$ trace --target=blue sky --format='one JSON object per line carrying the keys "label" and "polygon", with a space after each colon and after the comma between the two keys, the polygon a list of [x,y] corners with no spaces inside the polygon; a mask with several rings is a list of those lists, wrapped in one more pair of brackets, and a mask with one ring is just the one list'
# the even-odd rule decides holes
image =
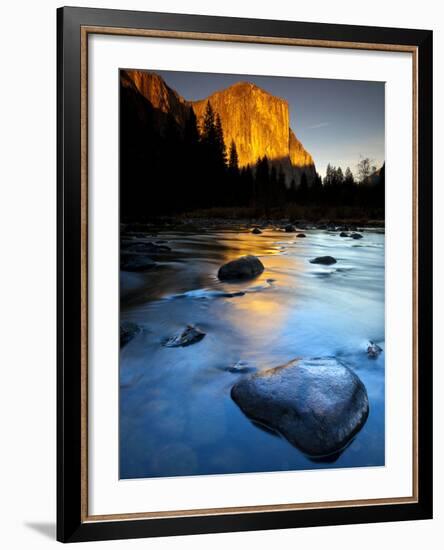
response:
{"label": "blue sky", "polygon": [[385,126],[384,105],[385,87],[383,82],[315,79],[242,75],[165,71],[156,71],[168,84],[187,100],[195,100],[204,98],[217,90],[223,89],[239,81],[249,81],[259,86],[272,94],[286,99],[289,103],[291,128],[313,157],[318,171],[323,177],[328,163],[342,167],[344,171],[348,165],[354,173],[361,157],[370,157],[378,168],[385,161]]}

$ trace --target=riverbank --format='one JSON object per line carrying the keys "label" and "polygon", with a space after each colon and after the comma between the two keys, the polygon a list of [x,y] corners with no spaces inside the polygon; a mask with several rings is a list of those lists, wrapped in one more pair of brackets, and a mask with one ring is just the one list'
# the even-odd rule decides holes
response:
{"label": "riverbank", "polygon": [[289,223],[303,227],[308,224],[313,228],[321,229],[327,226],[335,226],[348,225],[356,227],[377,227],[381,228],[385,227],[384,214],[384,209],[378,208],[341,207],[321,206],[302,206],[290,204],[283,208],[271,209],[266,213],[262,210],[249,207],[198,209],[189,212],[176,215],[161,215],[143,220],[125,220],[124,226],[139,227],[143,229],[147,226],[177,226],[193,224],[216,225],[225,223],[249,225],[248,224],[267,226],[265,225],[284,226]]}
{"label": "riverbank", "polygon": [[151,234],[155,236],[164,231],[204,232],[208,229],[238,228],[244,230],[265,229],[285,232],[288,227],[292,226],[296,230],[324,230],[332,232],[351,231],[358,231],[362,229],[377,229],[383,232],[385,228],[385,219],[349,218],[320,218],[313,220],[306,218],[282,218],[242,217],[228,216],[228,211],[226,216],[209,216],[205,210],[197,213],[175,217],[157,217],[142,221],[121,223],[121,234],[123,238],[128,234]]}

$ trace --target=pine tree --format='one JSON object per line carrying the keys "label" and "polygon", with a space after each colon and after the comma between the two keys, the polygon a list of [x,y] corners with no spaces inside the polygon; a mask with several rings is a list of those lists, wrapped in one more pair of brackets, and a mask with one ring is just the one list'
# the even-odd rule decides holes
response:
{"label": "pine tree", "polygon": [[296,193],[297,195],[296,187],[296,183],[294,178],[292,178],[290,184],[288,191],[288,198],[289,202],[295,202],[296,200]]}
{"label": "pine tree", "polygon": [[276,206],[277,204],[278,199],[277,184],[277,173],[276,168],[273,164],[271,167],[269,179],[269,195],[268,199],[270,206]]}
{"label": "pine tree", "polygon": [[229,155],[229,167],[230,171],[234,172],[238,172],[239,170],[239,166],[237,149],[234,141],[233,139],[230,146]]}
{"label": "pine tree", "polygon": [[183,174],[182,177],[187,182],[187,186],[180,186],[179,194],[181,195],[182,204],[182,208],[187,207],[200,206],[202,198],[205,192],[203,179],[202,175],[201,150],[200,138],[196,116],[193,109],[191,107],[189,115],[185,123],[182,148],[183,154],[182,165],[181,169]]}
{"label": "pine tree", "polygon": [[227,197],[224,188],[226,183],[225,179],[226,173],[226,152],[221,121],[219,116],[215,113],[209,100],[206,106],[202,128],[201,142],[202,146],[202,163],[204,178],[212,180],[214,184],[210,188],[208,185],[201,191],[207,197],[204,201],[206,206],[217,206],[227,202]]}
{"label": "pine tree", "polygon": [[279,167],[278,178],[278,183],[280,188],[285,190],[286,184],[285,186],[286,182],[285,174],[282,168],[282,166]]}
{"label": "pine tree", "polygon": [[257,197],[255,179],[251,168],[249,164],[240,170],[239,185],[239,194],[238,194],[240,206],[250,206],[257,207]]}
{"label": "pine tree", "polygon": [[377,206],[384,208],[385,202],[385,161],[380,169],[379,176],[379,180],[375,187],[375,199]]}
{"label": "pine tree", "polygon": [[301,179],[299,187],[297,191],[298,198],[300,203],[304,204],[307,202],[308,198],[308,185],[307,176],[305,172],[301,174]]}
{"label": "pine tree", "polygon": [[226,147],[225,144],[222,125],[221,120],[218,113],[215,120],[215,133],[216,153],[221,167],[225,168],[227,163]]}
{"label": "pine tree", "polygon": [[279,166],[278,174],[277,179],[277,202],[278,206],[282,206],[285,204],[286,194],[287,189],[286,188],[286,179],[285,174],[282,168],[282,166]]}
{"label": "pine tree", "polygon": [[323,190],[322,179],[319,173],[316,173],[315,177],[310,189],[310,195],[311,201],[315,204],[319,204],[322,202],[323,198]]}
{"label": "pine tree", "polygon": [[268,158],[265,156],[258,159],[256,166],[255,183],[256,181],[257,197],[258,205],[263,208],[265,213],[266,217],[269,217],[270,199],[270,174]]}
{"label": "pine tree", "polygon": [[353,185],[354,183],[354,177],[350,167],[347,167],[345,173],[345,177],[344,182],[348,185]]}
{"label": "pine tree", "polygon": [[239,205],[243,202],[244,198],[242,197],[239,182],[240,184],[240,174],[238,162],[238,157],[235,142],[232,140],[229,151],[228,166],[227,191],[228,197],[228,201],[231,206]]}
{"label": "pine tree", "polygon": [[342,185],[344,182],[344,176],[341,167],[338,167],[336,171],[336,182],[338,185]]}
{"label": "pine tree", "polygon": [[331,185],[332,184],[333,176],[333,169],[329,162],[326,169],[326,174],[324,178],[324,185],[327,186]]}
{"label": "pine tree", "polygon": [[211,105],[210,101],[208,101],[206,107],[203,123],[202,132],[202,142],[208,144],[216,142],[215,129],[215,117],[213,109]]}

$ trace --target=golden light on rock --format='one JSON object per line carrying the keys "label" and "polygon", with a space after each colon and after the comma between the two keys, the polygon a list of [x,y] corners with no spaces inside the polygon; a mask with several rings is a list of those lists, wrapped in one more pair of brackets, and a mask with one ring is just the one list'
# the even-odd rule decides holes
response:
{"label": "golden light on rock", "polygon": [[167,85],[163,79],[155,73],[137,70],[121,70],[121,81],[123,86],[133,87],[149,101],[155,109],[171,115],[182,128],[192,109],[195,113],[200,126],[203,120],[207,103],[209,100],[214,110],[220,117],[224,134],[224,142],[228,151],[233,140],[236,145],[240,167],[254,166],[259,158],[266,156],[276,168],[282,168],[288,185],[293,179],[297,186],[300,182],[304,173],[310,185],[317,174],[312,156],[307,152],[290,127],[289,105],[286,100],[271,94],[250,82],[239,82],[223,90],[216,91],[207,98],[196,101],[187,101]]}
{"label": "golden light on rock", "polygon": [[199,122],[203,120],[207,103],[209,100],[215,112],[219,114],[224,132],[225,143],[228,150],[232,141],[235,142],[241,167],[249,165],[253,166],[260,157],[267,156],[269,160],[283,169],[288,181],[294,177],[297,184],[302,170],[307,172],[307,177],[310,181],[316,174],[314,163],[311,156],[296,137],[290,127],[289,120],[289,106],[287,101],[271,94],[249,82],[239,82],[226,89],[214,93],[205,99],[191,102]]}

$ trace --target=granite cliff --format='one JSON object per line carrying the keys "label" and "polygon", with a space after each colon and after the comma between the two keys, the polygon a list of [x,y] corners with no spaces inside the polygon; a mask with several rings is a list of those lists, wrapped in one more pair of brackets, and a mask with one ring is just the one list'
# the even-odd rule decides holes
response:
{"label": "granite cliff", "polygon": [[225,142],[228,150],[232,140],[236,143],[240,166],[254,165],[259,157],[267,156],[274,165],[283,167],[288,185],[294,177],[296,184],[300,183],[301,174],[306,173],[308,184],[312,182],[316,174],[314,162],[311,156],[296,137],[290,127],[288,102],[271,94],[249,82],[239,82],[224,90],[218,91],[203,100],[191,102],[193,108],[199,121],[202,121],[208,100],[221,118]]}
{"label": "granite cliff", "polygon": [[277,167],[281,167],[285,173],[287,186],[293,178],[297,186],[300,182],[302,175],[306,174],[307,182],[310,186],[316,175],[315,165],[312,156],[307,152],[290,127],[290,119],[288,102],[271,94],[249,82],[239,82],[226,89],[218,91],[204,99],[196,101],[187,101],[165,83],[163,79],[155,73],[137,70],[121,70],[121,86],[136,92],[148,100],[156,113],[155,122],[161,132],[165,132],[164,121],[162,115],[170,114],[182,130],[192,108],[200,124],[203,119],[206,106],[209,100],[215,112],[219,114],[223,126],[225,143],[228,150],[232,141],[235,142],[241,167],[248,165],[254,166],[258,158],[265,156]]}

